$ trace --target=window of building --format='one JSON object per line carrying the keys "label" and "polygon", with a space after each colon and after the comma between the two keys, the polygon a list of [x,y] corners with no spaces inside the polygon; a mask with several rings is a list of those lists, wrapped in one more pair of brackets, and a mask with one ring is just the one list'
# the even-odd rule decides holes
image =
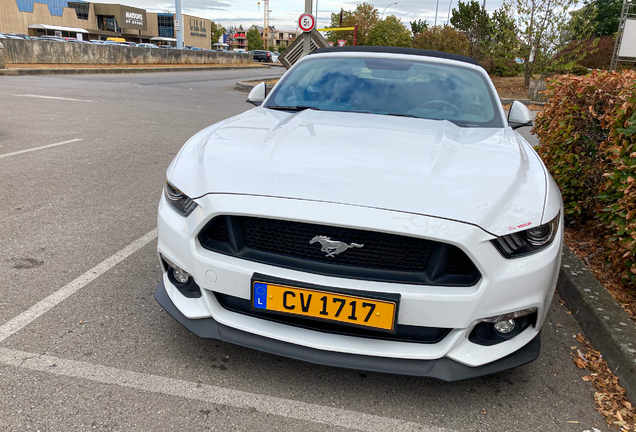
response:
{"label": "window of building", "polygon": [[76,13],[78,19],[88,20],[89,8],[89,4],[88,2],[80,1],[76,1],[72,2],[68,1],[68,6],[75,9]]}
{"label": "window of building", "polygon": [[68,6],[68,0],[16,0],[17,5],[19,11],[26,12],[33,12],[34,3],[39,3],[46,4],[48,8],[51,15],[59,16],[63,16],[63,8]]}
{"label": "window of building", "polygon": [[164,13],[159,13],[158,16],[158,36],[163,37],[174,37],[174,17],[172,14]]}

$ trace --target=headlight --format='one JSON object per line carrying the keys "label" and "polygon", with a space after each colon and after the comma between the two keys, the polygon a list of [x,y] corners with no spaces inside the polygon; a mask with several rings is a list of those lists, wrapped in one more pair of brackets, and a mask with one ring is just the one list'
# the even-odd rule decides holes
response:
{"label": "headlight", "polygon": [[499,237],[492,241],[495,246],[504,257],[509,258],[515,258],[527,255],[541,250],[551,244],[556,235],[560,218],[560,213],[553,220],[543,225],[518,232]]}
{"label": "headlight", "polygon": [[180,214],[185,217],[186,217],[196,208],[197,204],[191,199],[176,188],[167,181],[164,189],[164,193],[167,201],[171,206],[175,210]]}

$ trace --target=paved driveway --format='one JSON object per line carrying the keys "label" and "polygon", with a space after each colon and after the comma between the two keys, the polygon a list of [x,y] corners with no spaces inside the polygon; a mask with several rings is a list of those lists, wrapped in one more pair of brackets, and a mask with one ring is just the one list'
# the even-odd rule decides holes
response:
{"label": "paved driveway", "polygon": [[116,75],[26,77],[0,77],[0,184],[2,188],[0,211],[0,401],[0,430],[176,430],[298,430],[302,432],[346,429],[381,431],[583,431],[595,427],[605,431],[604,423],[593,407],[593,391],[571,361],[572,334],[580,331],[575,321],[555,299],[542,334],[543,349],[540,358],[530,365],[490,377],[455,383],[316,366],[220,342],[199,339],[186,331],[154,302],[153,292],[161,276],[156,257],[156,209],[168,164],[185,141],[199,129],[251,107],[243,102],[247,94],[232,90],[236,79],[280,75],[281,71],[225,71]]}

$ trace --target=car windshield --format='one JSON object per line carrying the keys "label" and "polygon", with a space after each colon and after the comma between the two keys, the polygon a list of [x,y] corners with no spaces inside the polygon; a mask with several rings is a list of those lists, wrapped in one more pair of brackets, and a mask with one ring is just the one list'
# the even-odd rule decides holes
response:
{"label": "car windshield", "polygon": [[274,109],[288,109],[294,111],[308,108],[326,111],[358,112],[450,121],[460,126],[475,127],[503,127],[503,123],[490,87],[482,74],[470,68],[428,61],[379,57],[322,57],[318,55],[301,63],[286,76],[269,97],[264,107]]}

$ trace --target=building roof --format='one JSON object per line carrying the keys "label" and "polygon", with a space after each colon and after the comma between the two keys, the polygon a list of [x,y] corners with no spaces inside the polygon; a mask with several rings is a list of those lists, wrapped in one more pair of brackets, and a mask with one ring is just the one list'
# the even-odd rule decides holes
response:
{"label": "building roof", "polygon": [[395,54],[402,54],[423,56],[427,57],[444,58],[457,61],[464,62],[480,66],[478,62],[471,57],[437,51],[412,48],[391,47],[381,46],[352,46],[348,47],[338,47],[318,48],[309,54],[352,52],[388,53]]}
{"label": "building roof", "polygon": [[28,26],[29,29],[52,30],[72,32],[79,33],[84,33],[88,34],[89,33],[86,29],[62,26],[58,26],[45,24],[32,24]]}

